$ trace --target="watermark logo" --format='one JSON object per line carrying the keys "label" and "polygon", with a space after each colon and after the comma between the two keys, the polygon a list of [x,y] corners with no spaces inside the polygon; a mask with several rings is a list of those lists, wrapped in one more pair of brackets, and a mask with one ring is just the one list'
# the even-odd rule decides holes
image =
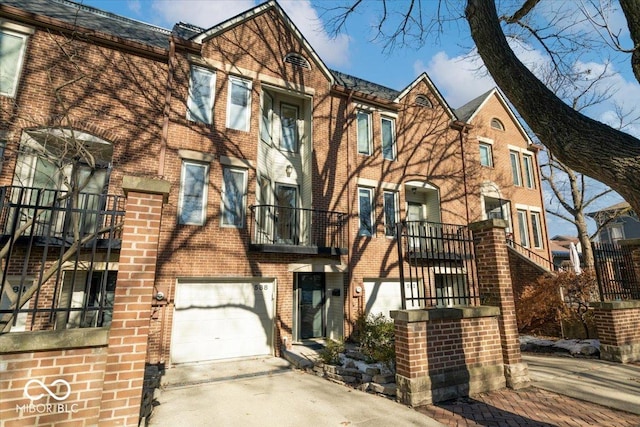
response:
{"label": "watermark logo", "polygon": [[77,413],[79,404],[57,403],[34,403],[47,395],[56,401],[61,402],[67,399],[71,393],[71,386],[69,382],[63,379],[57,379],[47,386],[44,382],[36,379],[32,379],[25,384],[23,392],[24,396],[30,400],[30,404],[16,405],[16,412],[23,414],[63,413]]}
{"label": "watermark logo", "polygon": [[62,401],[67,399],[71,393],[71,388],[70,383],[63,379],[58,379],[52,382],[50,386],[55,386],[59,384],[63,384],[66,388],[66,392],[59,396],[54,392],[45,384],[41,380],[33,379],[28,381],[24,388],[24,396],[30,399],[32,403],[35,401],[40,399],[45,396],[45,393],[42,393],[34,396],[30,395],[29,390],[32,384],[36,384],[40,386],[42,390],[46,391],[46,393],[54,399],[58,401]]}

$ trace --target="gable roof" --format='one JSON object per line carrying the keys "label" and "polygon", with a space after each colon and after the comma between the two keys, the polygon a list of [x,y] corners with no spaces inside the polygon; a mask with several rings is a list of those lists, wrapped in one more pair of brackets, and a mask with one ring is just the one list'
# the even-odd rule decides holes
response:
{"label": "gable roof", "polygon": [[[216,36],[256,17],[270,10],[276,11],[280,16],[288,28],[300,42],[310,55],[313,61],[322,71],[333,85],[334,81],[333,75],[315,51],[279,4],[274,0],[269,0],[250,9],[210,28],[190,38],[190,40],[199,43],[203,43]],[[192,28],[198,28],[193,25]]]}
{"label": "gable roof", "polygon": [[445,109],[448,115],[452,118],[456,118],[455,114],[437,88],[425,72],[423,72],[410,84],[400,93],[394,101],[398,102],[404,97],[416,86],[423,80],[432,91],[435,95],[439,102]]}
{"label": "gable roof", "polygon": [[330,70],[334,76],[335,84],[343,87],[349,90],[354,90],[364,94],[384,99],[388,101],[392,101],[396,99],[401,92],[357,77],[345,73],[334,70]]}
{"label": "gable roof", "polygon": [[496,86],[494,88],[475,98],[459,108],[454,110],[458,119],[469,124],[488,101],[491,97],[495,95],[506,111],[514,123],[529,145],[533,145],[533,142],[515,114],[513,110],[509,105],[506,99],[498,89]]}
{"label": "gable roof", "polygon": [[148,46],[165,49],[169,48],[169,38],[171,34],[169,30],[107,12],[93,7],[83,5],[66,0],[0,0],[0,4],[14,7],[33,14],[45,16],[72,25],[143,44]]}

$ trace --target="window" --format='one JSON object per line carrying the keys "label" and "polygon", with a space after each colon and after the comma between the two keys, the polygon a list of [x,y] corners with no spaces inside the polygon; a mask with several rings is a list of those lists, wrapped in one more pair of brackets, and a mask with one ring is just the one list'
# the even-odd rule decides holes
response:
{"label": "window", "polygon": [[479,145],[480,155],[480,162],[482,166],[492,167],[493,165],[492,152],[492,148],[491,144],[481,142]]}
{"label": "window", "polygon": [[396,226],[398,215],[398,211],[397,192],[389,191],[384,191],[384,210],[385,232],[385,236],[394,237],[396,234]]}
{"label": "window", "polygon": [[532,232],[533,246],[536,248],[542,248],[543,246],[542,234],[541,221],[541,216],[539,212],[531,212],[530,216],[531,218]]}
{"label": "window", "polygon": [[297,186],[276,183],[275,202],[276,206],[275,210],[276,234],[275,238],[276,242],[286,244],[292,244],[297,245],[299,242],[299,227],[300,223],[298,215],[299,212],[297,208],[298,202],[298,190]]}
{"label": "window", "polygon": [[515,151],[510,151],[510,156],[511,166],[513,178],[513,184],[517,186],[522,186],[522,181],[521,177],[519,157],[519,153]]}
{"label": "window", "polygon": [[107,327],[111,326],[117,278],[117,271],[93,271],[90,277],[87,271],[75,270],[63,271],[63,284],[58,307],[69,307],[74,310],[67,312],[59,312],[56,317],[57,327],[66,328]]}
{"label": "window", "polygon": [[614,224],[607,227],[609,232],[609,235],[610,243],[617,243],[618,241],[619,240],[624,239],[624,234],[623,225],[621,224]]}
{"label": "window", "polygon": [[215,73],[207,69],[192,65],[191,69],[189,89],[189,94],[187,104],[187,119],[192,121],[210,124],[212,123],[212,112],[215,88]]}
{"label": "window", "polygon": [[240,228],[244,227],[245,207],[246,179],[246,170],[242,169],[227,167],[223,167],[222,209],[221,218],[221,222],[222,226]]}
{"label": "window", "polygon": [[520,237],[520,244],[525,247],[529,247],[529,238],[528,229],[527,212],[524,210],[517,210],[518,224],[519,233]]}
{"label": "window", "polygon": [[523,164],[524,172],[523,170],[524,179],[524,183],[526,187],[531,189],[535,188],[534,174],[533,169],[533,157],[528,154],[523,154]]}
{"label": "window", "polygon": [[296,152],[298,149],[298,132],[297,128],[298,124],[298,110],[296,106],[285,104],[281,104],[281,115],[280,119],[281,123],[281,135],[280,148],[285,151]]}
{"label": "window", "polygon": [[3,58],[0,62],[0,95],[14,97],[16,93],[23,61],[27,36],[22,34],[2,30],[0,33],[0,58]]}
{"label": "window", "polygon": [[232,77],[230,77],[229,82],[228,107],[227,112],[227,127],[233,129],[244,131],[248,131],[250,122],[251,87],[251,83],[252,82]]}
{"label": "window", "polygon": [[506,213],[509,209],[509,201],[507,200],[496,198],[484,196],[485,214],[487,219],[501,219],[508,220],[508,216]]}
{"label": "window", "polygon": [[383,117],[381,120],[382,148],[383,158],[389,160],[395,160],[396,153],[395,128],[395,120],[390,118]]}
{"label": "window", "polygon": [[359,111],[356,113],[357,119],[357,134],[358,154],[371,155],[372,151],[371,136],[371,114],[367,112],[363,111]]}
{"label": "window", "polygon": [[262,108],[261,123],[261,131],[260,129],[261,140],[266,143],[271,143],[273,130],[272,128],[273,114],[273,98],[268,92],[263,92]]}
{"label": "window", "polygon": [[427,108],[432,108],[432,104],[428,97],[425,95],[420,94],[416,96],[415,101],[416,105]]}
{"label": "window", "polygon": [[491,121],[491,126],[494,130],[495,129],[503,131],[505,130],[505,128],[503,124],[499,119],[495,118],[494,117]]}
{"label": "window", "polygon": [[206,218],[206,211],[208,187],[208,181],[209,165],[190,161],[183,161],[182,166],[181,183],[179,197],[179,202],[178,215],[180,224],[199,225],[203,225]]}
{"label": "window", "polygon": [[286,55],[283,62],[290,64],[296,68],[312,69],[307,59],[301,55],[296,53],[291,52]]}
{"label": "window", "polygon": [[364,187],[358,187],[359,213],[359,228],[358,235],[371,237],[374,235],[373,220],[373,189]]}

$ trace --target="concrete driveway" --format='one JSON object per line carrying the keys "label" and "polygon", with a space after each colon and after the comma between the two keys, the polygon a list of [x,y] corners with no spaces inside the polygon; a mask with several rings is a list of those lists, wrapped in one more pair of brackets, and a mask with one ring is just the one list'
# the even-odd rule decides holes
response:
{"label": "concrete driveway", "polygon": [[266,358],[176,368],[169,370],[163,379],[165,385],[158,398],[159,405],[154,408],[149,426],[184,426],[195,427],[226,426],[259,427],[278,426],[372,426],[444,426],[434,420],[407,407],[385,398],[358,391],[300,371],[292,370],[284,359]]}

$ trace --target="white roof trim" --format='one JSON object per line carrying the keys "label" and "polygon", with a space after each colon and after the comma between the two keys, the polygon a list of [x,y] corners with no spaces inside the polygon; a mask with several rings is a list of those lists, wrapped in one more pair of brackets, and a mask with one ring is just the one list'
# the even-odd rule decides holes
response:
{"label": "white roof trim", "polygon": [[441,105],[444,106],[446,111],[451,118],[456,118],[455,114],[446,101],[437,88],[424,71],[394,99],[394,103],[399,103],[401,99],[405,97],[409,92],[417,86],[419,82],[424,81],[426,82],[427,86],[431,89]]}
{"label": "white roof trim", "polygon": [[[287,26],[300,41],[305,49],[309,52],[313,60],[327,77],[331,84],[334,85],[334,79],[332,74],[312,47],[307,41],[302,34],[281,7],[275,0],[271,0],[249,10],[212,27],[195,37],[193,41],[201,44],[212,38],[249,20],[267,11],[272,8],[278,12],[285,22]],[[280,59],[284,60],[284,57]]]}

